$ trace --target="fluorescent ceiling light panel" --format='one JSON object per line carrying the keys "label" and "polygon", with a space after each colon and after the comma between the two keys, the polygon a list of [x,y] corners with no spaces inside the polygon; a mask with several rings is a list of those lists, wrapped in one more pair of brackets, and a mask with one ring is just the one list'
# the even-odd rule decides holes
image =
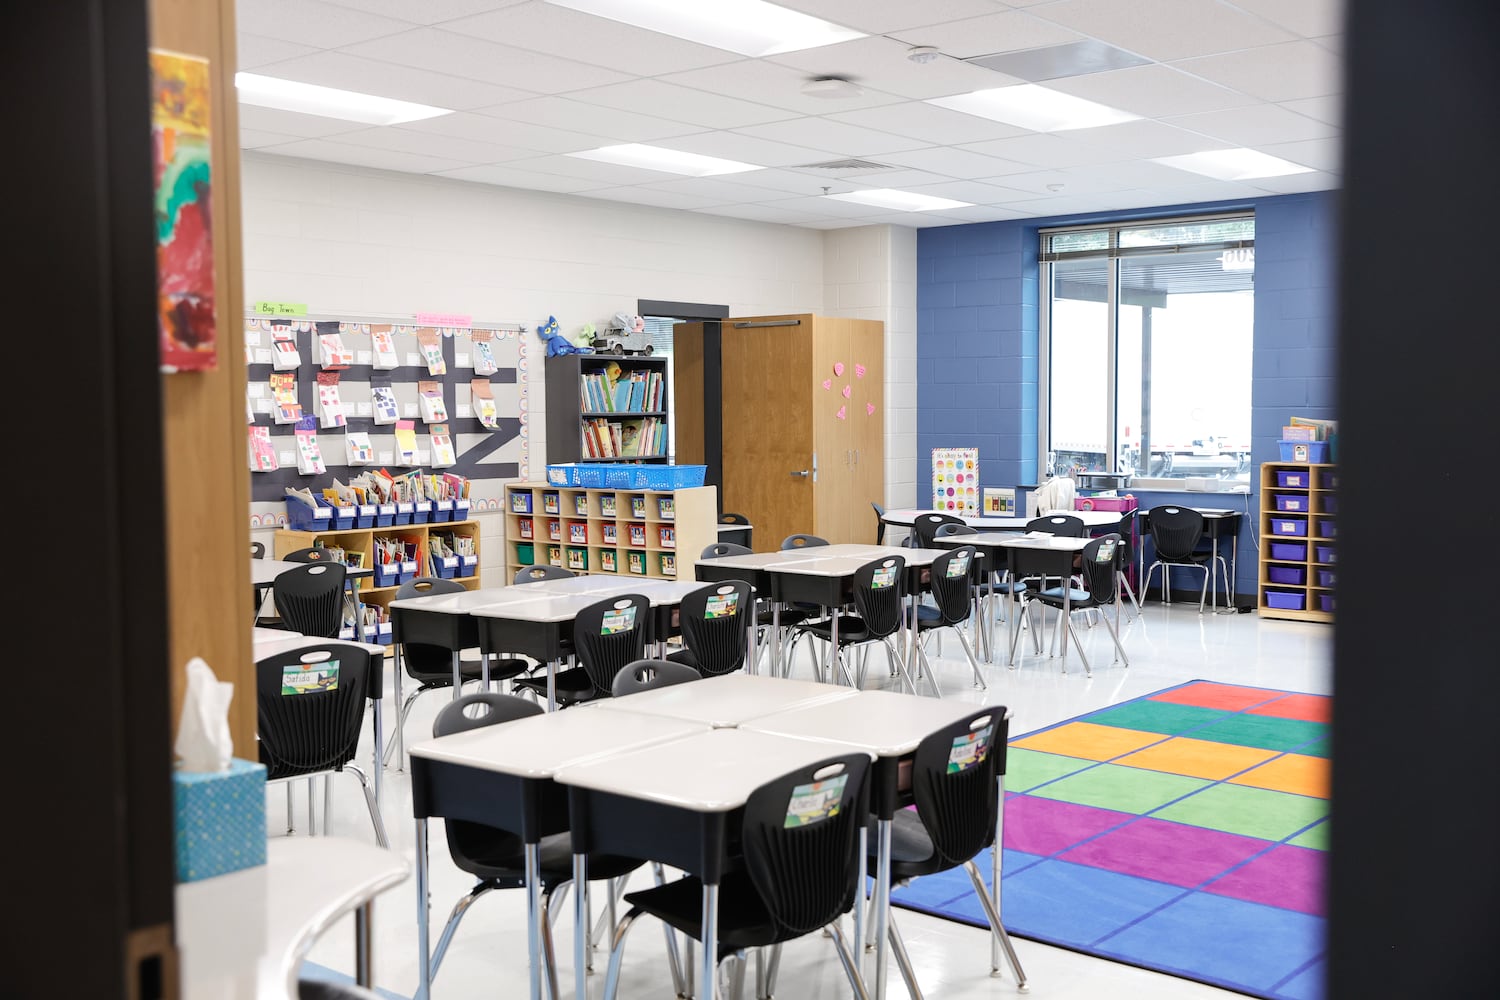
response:
{"label": "fluorescent ceiling light panel", "polygon": [[1138,115],[1049,89],[1035,84],[1024,84],[973,92],[966,94],[929,99],[927,103],[972,115],[1040,132],[1053,132],[1098,127],[1139,119]]}
{"label": "fluorescent ceiling light panel", "polygon": [[391,125],[431,118],[454,113],[448,109],[243,72],[238,72],[235,79],[239,102],[246,104],[374,125]]}
{"label": "fluorescent ceiling light panel", "polygon": [[1312,168],[1248,148],[1233,148],[1159,158],[1154,158],[1154,162],[1220,180],[1231,181],[1248,180],[1314,172]]}
{"label": "fluorescent ceiling light panel", "polygon": [[931,211],[968,207],[974,204],[955,200],[891,189],[869,189],[865,190],[822,196],[831,199],[906,212]]}
{"label": "fluorescent ceiling light panel", "polygon": [[688,176],[701,177],[738,173],[763,169],[757,165],[649,145],[632,143],[605,147],[565,154],[573,157]]}
{"label": "fluorescent ceiling light panel", "polygon": [[549,3],[751,57],[760,57],[824,46],[864,37],[864,33],[761,0],[547,0]]}

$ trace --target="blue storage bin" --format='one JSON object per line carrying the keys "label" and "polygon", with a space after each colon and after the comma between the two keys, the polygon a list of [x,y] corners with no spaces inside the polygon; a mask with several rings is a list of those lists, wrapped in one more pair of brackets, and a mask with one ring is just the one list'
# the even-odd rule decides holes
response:
{"label": "blue storage bin", "polygon": [[374,586],[379,587],[388,587],[397,586],[400,582],[400,563],[379,563],[374,566]]}
{"label": "blue storage bin", "polygon": [[1336,551],[1334,547],[1330,546],[1316,546],[1316,562],[1322,564],[1334,564],[1336,561]]}
{"label": "blue storage bin", "polygon": [[409,582],[417,576],[418,572],[418,564],[416,560],[408,560],[400,563],[400,569],[397,584]]}
{"label": "blue storage bin", "polygon": [[1299,561],[1305,561],[1307,557],[1307,543],[1283,542],[1270,542],[1270,548],[1271,558],[1276,560]]}
{"label": "blue storage bin", "polygon": [[1318,586],[1328,588],[1333,588],[1336,584],[1336,570],[1319,569],[1317,573]]}
{"label": "blue storage bin", "polygon": [[393,641],[392,626],[391,622],[387,621],[378,624],[375,639],[376,642],[383,645],[391,645]]}
{"label": "blue storage bin", "polygon": [[261,763],[232,758],[228,770],[221,772],[174,772],[172,777],[176,876],[179,882],[194,881],[265,864],[267,837],[265,810],[267,768]]}
{"label": "blue storage bin", "polygon": [[579,476],[580,472],[579,465],[575,463],[563,463],[559,464],[549,464],[546,468],[546,480],[549,485],[560,486],[573,486],[582,485]]}
{"label": "blue storage bin", "polygon": [[347,530],[355,527],[357,518],[357,506],[338,506],[330,505],[333,511],[331,527],[335,530]]}
{"label": "blue storage bin", "polygon": [[412,518],[412,523],[417,524],[428,523],[431,519],[433,511],[433,502],[425,500],[415,502]]}
{"label": "blue storage bin", "polygon": [[706,475],[706,465],[622,465],[606,467],[604,486],[609,488],[642,489],[664,491],[702,486]]}
{"label": "blue storage bin", "polygon": [[1330,613],[1333,613],[1335,609],[1335,595],[1329,594],[1318,594],[1320,610]]}
{"label": "blue storage bin", "polygon": [[532,513],[533,495],[527,491],[511,492],[509,501],[511,513],[528,514]]}
{"label": "blue storage bin", "polygon": [[454,579],[458,574],[460,559],[456,555],[447,557],[433,557],[431,561],[433,565],[434,575],[444,579]]}
{"label": "blue storage bin", "polygon": [[1328,441],[1312,441],[1311,442],[1279,440],[1280,460],[1288,462],[1305,462],[1313,464],[1327,464],[1328,450]]}
{"label": "blue storage bin", "polygon": [[356,507],[356,527],[361,528],[370,528],[375,526],[377,515],[377,509],[376,505],[368,504],[363,504]]}
{"label": "blue storage bin", "polygon": [[458,557],[460,560],[458,571],[458,576],[463,577],[472,577],[477,573],[478,555],[465,555]]}
{"label": "blue storage bin", "polygon": [[1305,581],[1305,569],[1301,567],[1283,566],[1267,566],[1268,580],[1273,583],[1287,585],[1303,585]]}
{"label": "blue storage bin", "polygon": [[390,527],[395,523],[396,509],[396,504],[390,503],[377,505],[375,523],[375,527]]}
{"label": "blue storage bin", "polygon": [[454,500],[454,506],[452,516],[452,520],[457,521],[466,520],[469,515],[471,507],[471,500],[464,498]]}
{"label": "blue storage bin", "polygon": [[1277,485],[1282,488],[1298,488],[1305,489],[1310,487],[1310,477],[1309,472],[1280,470],[1276,473]]}
{"label": "blue storage bin", "polygon": [[1308,534],[1308,524],[1306,519],[1280,518],[1273,518],[1271,522],[1272,535],[1304,537]]}
{"label": "blue storage bin", "polygon": [[1336,538],[1336,523],[1334,519],[1320,518],[1317,523],[1318,536],[1326,538]]}
{"label": "blue storage bin", "polygon": [[1268,590],[1265,594],[1266,604],[1271,608],[1291,610],[1304,610],[1305,594],[1298,592],[1285,592]]}
{"label": "blue storage bin", "polygon": [[451,500],[439,500],[434,502],[434,507],[432,520],[436,522],[446,522],[451,521],[453,512],[454,502]]}
{"label": "blue storage bin", "polygon": [[285,503],[287,516],[287,527],[296,530],[329,530],[332,524],[333,508],[325,503],[321,503],[315,508],[310,508],[298,501],[288,499]]}
{"label": "blue storage bin", "polygon": [[396,509],[394,521],[394,525],[410,525],[413,521],[415,506],[413,502],[399,502],[395,505]]}
{"label": "blue storage bin", "polygon": [[1286,512],[1299,512],[1304,513],[1308,511],[1308,497],[1304,495],[1292,494],[1294,495],[1276,495],[1275,500],[1276,510]]}

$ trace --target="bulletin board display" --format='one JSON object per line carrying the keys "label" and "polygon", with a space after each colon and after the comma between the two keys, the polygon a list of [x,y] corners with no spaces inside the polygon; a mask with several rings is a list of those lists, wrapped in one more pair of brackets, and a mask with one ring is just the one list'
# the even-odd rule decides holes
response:
{"label": "bulletin board display", "polygon": [[466,327],[422,326],[406,321],[368,317],[250,315],[245,318],[246,406],[252,503],[280,503],[287,487],[315,488],[359,474],[362,467],[450,472],[470,479],[475,497],[501,497],[503,481],[525,478],[528,458],[528,351],[524,328],[517,324],[476,324]]}
{"label": "bulletin board display", "polygon": [[932,509],[957,515],[978,515],[980,505],[978,448],[933,448],[932,453]]}

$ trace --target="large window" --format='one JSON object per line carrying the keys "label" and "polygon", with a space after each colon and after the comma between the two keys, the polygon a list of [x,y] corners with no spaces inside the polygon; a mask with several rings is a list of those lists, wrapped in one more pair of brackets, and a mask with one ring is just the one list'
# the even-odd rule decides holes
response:
{"label": "large window", "polygon": [[1044,425],[1041,429],[1046,471],[1060,475],[1100,472],[1169,479],[1202,477],[1249,482],[1251,360],[1253,329],[1254,218],[1248,215],[1044,231],[1042,235]]}

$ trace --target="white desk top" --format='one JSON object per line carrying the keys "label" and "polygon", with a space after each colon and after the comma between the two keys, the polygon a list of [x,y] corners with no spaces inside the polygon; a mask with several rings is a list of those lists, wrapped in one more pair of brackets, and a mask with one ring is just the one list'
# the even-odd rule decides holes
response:
{"label": "white desk top", "polygon": [[270,838],[265,865],[175,887],[177,945],[180,951],[183,1000],[296,1000],[300,964],[317,937],[340,918],[376,895],[405,881],[411,867],[399,854],[360,841],[329,837]]}
{"label": "white desk top", "polygon": [[536,584],[517,587],[484,588],[472,591],[405,598],[391,601],[389,607],[404,610],[422,611],[438,614],[467,615],[479,607],[524,601],[535,598],[536,592],[528,589]]}
{"label": "white desk top", "polygon": [[514,585],[529,593],[562,594],[604,594],[629,592],[631,584],[648,582],[643,580],[603,575],[582,575],[568,578],[542,580]]}
{"label": "white desk top", "polygon": [[[700,812],[727,812],[744,805],[750,795],[765,782],[840,753],[826,742],[816,742],[740,729],[715,729],[665,744],[609,756],[561,768],[554,777],[559,783]],[[707,681],[672,686],[662,691],[699,686]]]}
{"label": "white desk top", "polygon": [[287,630],[255,626],[253,630],[253,642],[258,645],[263,642],[269,642],[280,641],[295,637],[301,638],[302,634]]}
{"label": "white desk top", "polygon": [[719,534],[732,533],[743,531],[750,531],[754,525],[746,524],[718,523],[717,528]]}
{"label": "white desk top", "polygon": [[[296,633],[281,632],[279,637],[274,638],[256,635],[253,647],[253,653],[258,660],[282,653],[314,645],[326,645],[347,646],[360,649],[373,655],[383,657],[388,647],[378,644],[331,638],[310,637]],[[257,629],[257,632],[273,632],[278,630]]]}
{"label": "white desk top", "polygon": [[413,756],[526,778],[549,779],[560,768],[604,756],[684,738],[708,730],[707,724],[666,717],[624,712],[601,713],[590,706],[579,706],[564,712],[553,712],[426,741],[410,748]]}
{"label": "white desk top", "polygon": [[[276,577],[282,573],[309,564],[300,562],[269,559],[251,559],[251,580],[253,585],[262,586],[273,584]],[[362,578],[372,576],[374,571],[368,567],[353,568],[345,566],[346,578]]]}
{"label": "white desk top", "polygon": [[702,560],[702,564],[737,569],[761,570],[776,564],[802,559],[817,558],[823,552],[825,547],[815,547],[806,549],[738,555],[729,555]]}
{"label": "white desk top", "polygon": [[1043,536],[1034,536],[1027,534],[992,532],[984,532],[971,536],[966,536],[971,544],[975,543],[992,546],[1053,551],[1081,551],[1094,539],[1086,537],[1080,538],[1047,535]]}
{"label": "white desk top", "polygon": [[542,592],[542,583],[522,585],[510,589],[525,592],[518,598],[468,608],[467,612],[477,617],[492,618],[543,623],[571,620],[582,610],[611,596],[635,593],[646,597],[652,607],[677,604],[685,594],[704,585],[696,582],[622,578],[614,589],[589,593],[564,593]]}
{"label": "white desk top", "polygon": [[662,716],[704,723],[717,728],[733,727],[762,716],[792,708],[851,697],[855,693],[853,689],[809,681],[733,673],[604,700],[597,703],[596,710],[602,712],[628,712]]}
{"label": "white desk top", "polygon": [[[910,527],[919,515],[929,513],[941,513],[959,517],[964,523],[981,531],[1022,531],[1031,518],[1017,516],[1005,517],[948,514],[948,512],[922,509],[887,510],[883,519],[890,524]],[[1089,528],[1100,527],[1117,523],[1123,515],[1119,512],[1074,510],[1058,512],[1079,518]]]}
{"label": "white desk top", "polygon": [[[746,722],[743,729],[829,743],[866,751],[878,757],[900,756],[913,752],[928,734],[985,708],[977,703],[924,697],[888,691],[860,691],[851,697],[789,709]],[[1004,713],[997,705],[994,712],[998,716]]]}

